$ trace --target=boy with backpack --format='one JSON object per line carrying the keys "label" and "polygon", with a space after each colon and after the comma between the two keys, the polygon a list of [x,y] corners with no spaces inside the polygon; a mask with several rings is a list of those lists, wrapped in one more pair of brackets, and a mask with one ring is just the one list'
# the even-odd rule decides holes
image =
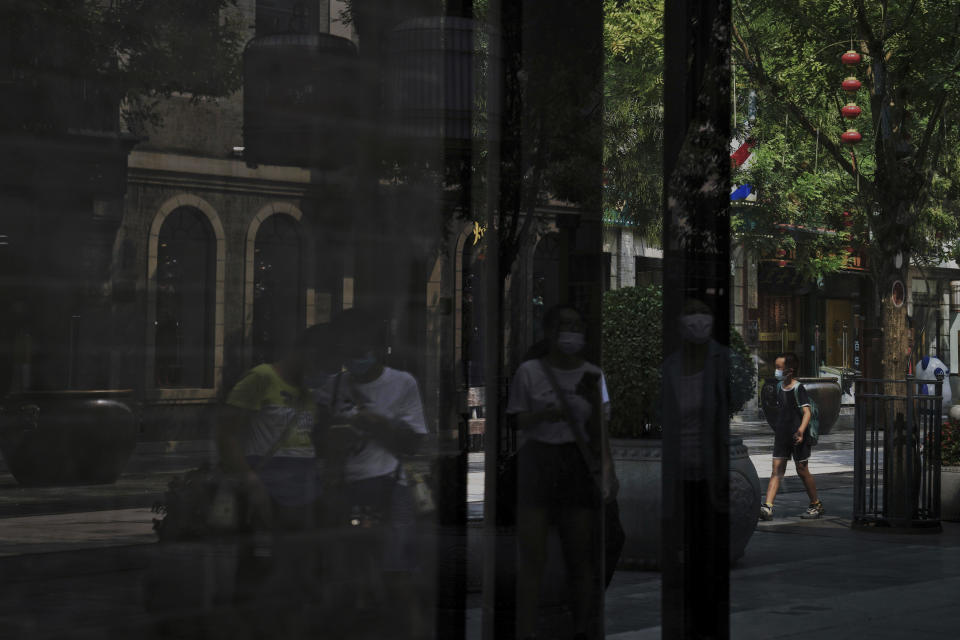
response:
{"label": "boy with backpack", "polygon": [[795,463],[797,475],[801,478],[810,500],[810,505],[800,517],[806,519],[820,518],[824,513],[824,507],[818,498],[816,484],[807,466],[812,447],[816,443],[818,422],[816,408],[803,385],[796,378],[800,362],[794,353],[786,353],[775,360],[778,383],[777,398],[780,411],[775,428],[772,474],[769,481],[765,502],[761,506],[760,519],[773,520],[773,503],[786,469],[787,461],[792,457]]}

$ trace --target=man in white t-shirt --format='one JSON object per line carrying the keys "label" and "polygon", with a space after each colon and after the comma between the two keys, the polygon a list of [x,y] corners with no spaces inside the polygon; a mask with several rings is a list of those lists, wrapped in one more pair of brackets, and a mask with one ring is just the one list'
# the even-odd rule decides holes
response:
{"label": "man in white t-shirt", "polygon": [[417,453],[427,433],[418,383],[411,374],[385,366],[381,361],[386,326],[375,316],[351,310],[342,313],[335,322],[334,331],[340,344],[345,371],[332,377],[326,386],[315,395],[321,414],[319,421],[319,455],[326,459],[327,475],[339,506],[332,509],[335,518],[356,520],[357,514],[382,523],[380,567],[389,599],[397,606],[398,616],[408,616],[406,624],[412,628],[420,611],[413,579],[417,566],[415,505],[401,462],[402,457]]}

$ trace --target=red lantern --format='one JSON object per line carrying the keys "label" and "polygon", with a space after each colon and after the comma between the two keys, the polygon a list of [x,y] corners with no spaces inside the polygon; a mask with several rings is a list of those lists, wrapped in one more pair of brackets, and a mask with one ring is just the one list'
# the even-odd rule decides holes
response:
{"label": "red lantern", "polygon": [[786,265],[787,264],[785,260],[780,260],[779,262],[778,260],[778,265],[780,268],[784,268]]}
{"label": "red lantern", "polygon": [[862,112],[861,108],[857,105],[851,102],[844,106],[841,110],[843,116],[852,119],[858,117]]}
{"label": "red lantern", "polygon": [[849,129],[841,135],[841,139],[844,143],[851,144],[855,144],[861,141],[862,137],[860,133],[853,129]]}
{"label": "red lantern", "polygon": [[777,257],[785,257],[787,253],[786,250],[781,248],[782,249],[778,249],[776,253]]}
{"label": "red lantern", "polygon": [[844,65],[851,66],[859,64],[861,62],[861,58],[860,54],[853,50],[849,50],[841,56],[841,61]]}
{"label": "red lantern", "polygon": [[851,218],[851,213],[848,211],[843,211],[844,224],[845,228],[849,228],[853,226],[853,222]]}
{"label": "red lantern", "polygon": [[846,78],[842,83],[842,87],[844,91],[851,92],[855,92],[859,90],[862,85],[860,81],[856,78],[851,76]]}

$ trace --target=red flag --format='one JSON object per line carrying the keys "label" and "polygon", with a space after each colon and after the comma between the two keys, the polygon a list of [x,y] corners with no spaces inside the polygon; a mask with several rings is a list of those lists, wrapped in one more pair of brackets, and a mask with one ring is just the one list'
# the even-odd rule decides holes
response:
{"label": "red flag", "polygon": [[755,146],[755,142],[752,138],[748,139],[739,147],[734,152],[730,157],[733,164],[733,168],[735,169],[743,165],[750,155],[751,148]]}

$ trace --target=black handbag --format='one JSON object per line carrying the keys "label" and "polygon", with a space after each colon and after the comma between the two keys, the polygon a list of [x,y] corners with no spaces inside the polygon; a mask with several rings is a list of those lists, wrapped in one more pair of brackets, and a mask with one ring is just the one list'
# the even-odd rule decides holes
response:
{"label": "black handbag", "polygon": [[226,509],[245,510],[241,480],[238,474],[228,474],[206,464],[198,468],[175,477],[169,482],[163,501],[155,503],[152,508],[152,512],[161,516],[153,519],[153,528],[161,542],[195,540],[220,535],[227,535],[242,532],[244,518],[240,512],[225,513],[225,496],[234,495],[236,499]]}
{"label": "black handbag", "polygon": [[[191,540],[213,536],[243,533],[251,530],[247,524],[248,502],[243,474],[227,472],[206,463],[199,468],[173,478],[169,483],[162,502],[155,503],[151,510],[162,517],[153,519],[153,528],[161,542]],[[283,432],[252,470],[259,472],[279,449],[294,427],[291,420],[285,427]]]}

